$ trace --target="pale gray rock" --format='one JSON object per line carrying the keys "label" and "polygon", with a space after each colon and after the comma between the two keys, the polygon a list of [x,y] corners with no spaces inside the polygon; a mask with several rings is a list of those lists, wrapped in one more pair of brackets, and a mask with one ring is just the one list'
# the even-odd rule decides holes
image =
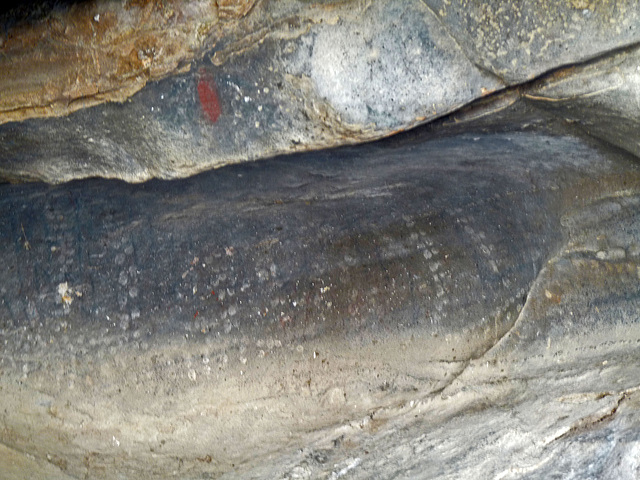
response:
{"label": "pale gray rock", "polygon": [[526,98],[537,105],[572,123],[579,125],[588,133],[606,142],[620,147],[640,157],[640,138],[637,133],[640,129],[640,51],[636,48],[631,48],[610,56],[572,69],[568,75],[553,75],[540,81],[526,94]]}
{"label": "pale gray rock", "polygon": [[637,44],[640,39],[640,8],[634,0],[609,1],[575,0],[547,1],[543,0],[526,1],[494,0],[479,2],[467,0],[425,0],[429,6],[476,64],[493,73],[509,84],[515,84],[531,80],[554,69],[592,59],[608,52]]}

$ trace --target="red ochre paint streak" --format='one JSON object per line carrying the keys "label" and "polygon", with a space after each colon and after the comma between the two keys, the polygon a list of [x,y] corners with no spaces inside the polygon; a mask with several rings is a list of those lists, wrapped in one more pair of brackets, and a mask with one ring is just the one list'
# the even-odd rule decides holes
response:
{"label": "red ochre paint streak", "polygon": [[221,113],[219,98],[216,89],[214,79],[207,75],[203,75],[198,82],[197,88],[200,102],[206,117],[211,123],[215,123],[218,119]]}

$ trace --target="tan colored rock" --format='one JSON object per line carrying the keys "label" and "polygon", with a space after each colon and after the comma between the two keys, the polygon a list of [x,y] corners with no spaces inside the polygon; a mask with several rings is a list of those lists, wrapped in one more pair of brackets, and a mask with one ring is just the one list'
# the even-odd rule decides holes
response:
{"label": "tan colored rock", "polygon": [[224,1],[198,0],[193,2],[145,0],[132,0],[124,2],[97,1],[72,5],[66,10],[52,12],[36,23],[26,23],[12,29],[0,47],[0,70],[4,71],[0,79],[0,123],[23,120],[29,118],[66,115],[79,109],[109,101],[123,101],[152,81],[190,69],[190,63],[237,26],[237,21],[248,14],[256,2],[244,0],[228,0]]}

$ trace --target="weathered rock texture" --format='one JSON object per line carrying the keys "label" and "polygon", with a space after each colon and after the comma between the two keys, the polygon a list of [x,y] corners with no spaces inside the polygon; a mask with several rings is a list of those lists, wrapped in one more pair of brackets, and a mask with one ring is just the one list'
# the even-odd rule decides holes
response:
{"label": "weathered rock texture", "polygon": [[[564,66],[561,119],[567,109],[576,109],[583,120],[585,88],[593,93],[597,82],[608,84],[637,74],[627,53],[607,61],[611,77],[585,81],[590,72],[570,67],[638,43],[638,2],[457,2],[380,0],[331,2],[282,1],[238,2],[93,2],[51,11],[40,19],[8,27],[1,41],[0,124],[0,175],[9,181],[42,180],[53,183],[94,176],[118,178],[131,182],[188,176],[211,168],[283,153],[361,142],[387,136],[446,115],[479,98],[510,86],[514,95],[538,95],[522,83]],[[619,116],[614,124],[594,120],[593,132],[632,129],[635,112],[624,99],[628,92],[620,88],[608,119]]]}
{"label": "weathered rock texture", "polygon": [[566,75],[553,75],[539,82],[526,96],[528,100],[532,100],[538,106],[548,110],[572,123],[580,125],[586,132],[607,142],[640,156],[640,78],[640,53],[638,48],[631,48],[600,60],[575,67]]}
{"label": "weathered rock texture", "polygon": [[231,6],[223,2],[201,1],[192,2],[132,1],[119,2],[102,1],[71,4],[70,8],[54,8],[44,17],[10,26],[1,44],[3,54],[0,61],[3,74],[0,84],[3,94],[0,103],[0,121],[4,122],[36,117],[58,116],[107,101],[122,101],[141,89],[146,83],[189,68],[189,64],[229,29],[240,28],[238,24],[251,8],[254,2],[235,2]]}
{"label": "weathered rock texture", "polygon": [[[638,5],[634,2],[374,1],[368,2],[222,1],[212,2],[96,2],[46,9],[22,22],[6,14],[0,44],[0,176],[11,181],[44,180],[53,184],[0,184],[0,478],[102,479],[575,478],[635,479],[640,477],[640,167],[638,163]],[[425,126],[373,143],[247,162],[269,156],[386,137],[426,122]]]}
{"label": "weathered rock texture", "polygon": [[503,84],[475,68],[425,5],[420,2],[378,2],[371,4],[299,5],[294,2],[273,2],[272,11],[253,14],[259,25],[239,29],[193,66],[191,72],[153,83],[124,103],[112,103],[77,112],[63,119],[44,119],[8,124],[1,128],[3,170],[9,179],[33,178],[56,182],[91,176],[114,177],[134,182],[156,177],[167,178],[182,177],[217,166],[254,159],[278,153],[332,146],[378,138],[453,110]]}
{"label": "weathered rock texture", "polygon": [[428,478],[553,476],[575,470],[605,472],[611,478],[635,474],[640,433],[637,414],[639,254],[637,209],[640,173],[633,160],[568,136],[515,132],[468,134],[420,143],[401,141],[237,166],[170,183],[157,181],[139,186],[96,180],[55,187],[36,185],[2,187],[1,337],[2,443],[12,456],[37,468],[58,467],[60,478],[218,478],[336,478],[346,471],[354,478]]}
{"label": "weathered rock texture", "polygon": [[577,63],[594,58],[604,53],[637,44],[640,39],[639,8],[638,3],[632,0],[599,1],[591,0],[526,1],[496,0],[481,2],[466,0],[424,0],[475,63],[498,76],[509,85],[530,80],[558,67]]}

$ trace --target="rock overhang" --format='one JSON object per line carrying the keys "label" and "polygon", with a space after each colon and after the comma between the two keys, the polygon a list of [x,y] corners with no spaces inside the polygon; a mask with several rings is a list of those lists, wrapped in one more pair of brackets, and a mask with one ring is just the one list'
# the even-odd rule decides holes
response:
{"label": "rock overhang", "polygon": [[[6,95],[0,161],[3,178],[19,183],[35,179],[51,183],[1,185],[0,377],[3,409],[2,449],[9,476],[38,471],[49,478],[166,478],[168,472],[186,478],[485,477],[516,478],[567,475],[632,478],[637,475],[638,430],[639,248],[636,82],[635,3],[574,1],[549,3],[474,2],[142,2],[72,4],[31,18],[32,26],[3,36],[7,86],[29,94]],[[44,46],[13,56],[21,33]],[[37,55],[33,79],[23,71]]]}

